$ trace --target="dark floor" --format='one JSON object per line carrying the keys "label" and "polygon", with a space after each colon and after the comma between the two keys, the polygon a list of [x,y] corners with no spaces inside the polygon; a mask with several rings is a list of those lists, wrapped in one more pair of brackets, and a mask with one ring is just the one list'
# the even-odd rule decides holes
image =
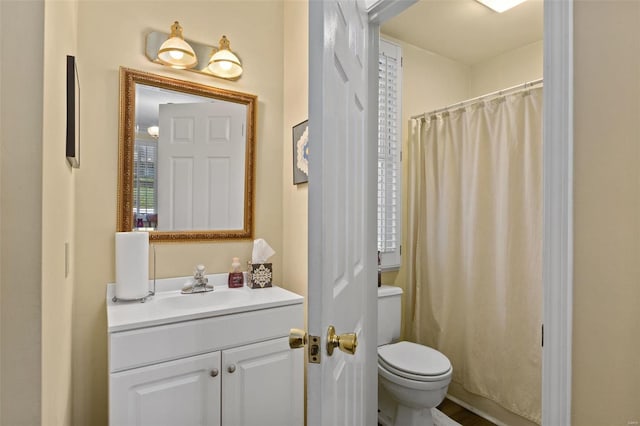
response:
{"label": "dark floor", "polygon": [[446,415],[463,426],[495,426],[495,424],[479,416],[447,399],[446,399],[436,408]]}

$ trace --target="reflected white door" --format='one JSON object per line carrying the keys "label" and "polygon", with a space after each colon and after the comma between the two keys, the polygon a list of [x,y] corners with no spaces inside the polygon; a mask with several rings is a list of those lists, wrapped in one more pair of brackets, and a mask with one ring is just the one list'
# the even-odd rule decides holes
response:
{"label": "reflected white door", "polygon": [[[375,425],[377,420],[377,381],[376,332],[377,311],[376,272],[376,140],[367,141],[367,67],[368,19],[362,1],[310,1],[310,74],[309,135],[310,145],[309,190],[309,297],[308,321],[309,335],[321,336],[321,364],[308,363],[308,426],[338,426]],[[330,357],[325,348],[328,325],[333,325],[338,333],[356,332],[359,344],[354,356],[336,349]]]}
{"label": "reflected white door", "polygon": [[226,103],[160,104],[157,174],[158,196],[158,230],[202,230],[243,229],[244,213],[245,154],[246,150],[245,135],[246,105]]}

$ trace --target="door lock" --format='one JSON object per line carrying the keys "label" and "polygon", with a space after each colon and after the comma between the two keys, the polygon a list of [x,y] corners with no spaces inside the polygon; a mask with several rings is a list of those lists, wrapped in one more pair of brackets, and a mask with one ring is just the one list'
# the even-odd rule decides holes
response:
{"label": "door lock", "polygon": [[295,349],[303,347],[307,344],[307,333],[303,330],[295,328],[291,328],[289,336],[289,345],[291,349]]}
{"label": "door lock", "polygon": [[290,330],[289,339],[289,345],[291,349],[301,348],[308,344],[308,358],[310,363],[320,363],[321,359],[320,342],[319,336],[308,336],[304,330],[294,328]]}

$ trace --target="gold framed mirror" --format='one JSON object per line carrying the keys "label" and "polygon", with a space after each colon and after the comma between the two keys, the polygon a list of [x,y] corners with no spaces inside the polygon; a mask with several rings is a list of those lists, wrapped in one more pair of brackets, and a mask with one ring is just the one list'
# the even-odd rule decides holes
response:
{"label": "gold framed mirror", "polygon": [[124,232],[135,230],[149,231],[151,241],[164,242],[252,239],[255,189],[255,159],[257,96],[208,86],[120,67],[120,100],[117,231]]}

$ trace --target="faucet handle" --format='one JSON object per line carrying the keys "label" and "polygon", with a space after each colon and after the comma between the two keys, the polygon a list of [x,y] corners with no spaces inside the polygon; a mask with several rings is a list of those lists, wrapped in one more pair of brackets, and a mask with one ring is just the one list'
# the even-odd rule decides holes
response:
{"label": "faucet handle", "polygon": [[203,276],[205,272],[205,266],[201,264],[197,264],[195,268],[195,274],[201,276]]}

